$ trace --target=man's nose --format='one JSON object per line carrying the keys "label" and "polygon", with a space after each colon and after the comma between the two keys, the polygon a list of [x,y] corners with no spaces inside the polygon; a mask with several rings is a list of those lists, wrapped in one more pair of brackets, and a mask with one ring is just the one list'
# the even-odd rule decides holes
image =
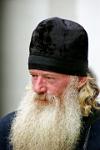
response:
{"label": "man's nose", "polygon": [[33,86],[34,86],[34,90],[35,92],[40,94],[45,93],[47,89],[46,86],[45,79],[44,81],[43,77],[40,76],[38,77],[37,78]]}

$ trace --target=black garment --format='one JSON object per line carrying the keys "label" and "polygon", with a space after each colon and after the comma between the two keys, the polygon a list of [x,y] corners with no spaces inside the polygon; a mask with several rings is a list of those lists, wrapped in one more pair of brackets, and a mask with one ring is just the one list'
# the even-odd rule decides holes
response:
{"label": "black garment", "polygon": [[[84,117],[82,121],[83,123],[83,129],[82,129],[79,143],[77,145],[76,150],[100,150],[100,113],[94,113],[92,116],[88,117]],[[9,139],[8,139],[11,126],[11,124],[15,114],[15,112],[13,112],[4,117],[0,119],[0,150],[13,150],[10,144],[9,143]]]}
{"label": "black garment", "polygon": [[4,117],[0,119],[0,150],[12,150],[11,145],[9,143],[9,139],[8,139],[11,126],[11,123],[14,117],[15,113],[16,112],[11,112],[13,113],[10,113]]}

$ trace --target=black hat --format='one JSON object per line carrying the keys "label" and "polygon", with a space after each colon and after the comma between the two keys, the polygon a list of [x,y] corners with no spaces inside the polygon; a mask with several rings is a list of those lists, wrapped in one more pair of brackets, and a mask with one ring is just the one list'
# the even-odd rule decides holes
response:
{"label": "black hat", "polygon": [[30,44],[29,51],[30,51],[28,65],[29,69],[37,69],[49,71],[66,74],[72,75],[85,76],[87,75],[88,67],[88,38],[87,34],[85,30],[82,26],[75,22],[56,17],[54,17],[52,18],[46,19],[39,23],[35,30],[33,32]]}

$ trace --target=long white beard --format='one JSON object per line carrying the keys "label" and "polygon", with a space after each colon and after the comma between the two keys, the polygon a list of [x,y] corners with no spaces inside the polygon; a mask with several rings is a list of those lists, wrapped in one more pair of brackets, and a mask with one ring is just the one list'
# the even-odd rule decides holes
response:
{"label": "long white beard", "polygon": [[62,104],[60,103],[60,99],[54,96],[50,98],[50,102],[48,105],[44,106],[40,106],[35,103],[36,95],[37,94],[32,92],[28,92],[23,101],[22,101],[18,111],[12,125],[10,136],[11,143],[13,146],[13,150],[74,150],[75,146],[76,145],[79,138],[81,125],[81,116],[80,107],[77,98],[77,91],[74,85],[76,81],[72,81],[68,88],[66,90],[63,95]]}

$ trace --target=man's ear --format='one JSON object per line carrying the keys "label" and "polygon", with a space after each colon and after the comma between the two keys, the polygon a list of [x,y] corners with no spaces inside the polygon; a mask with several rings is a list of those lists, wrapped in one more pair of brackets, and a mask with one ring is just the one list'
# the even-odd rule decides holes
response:
{"label": "man's ear", "polygon": [[87,77],[79,77],[78,88],[79,89],[86,84],[87,80]]}

